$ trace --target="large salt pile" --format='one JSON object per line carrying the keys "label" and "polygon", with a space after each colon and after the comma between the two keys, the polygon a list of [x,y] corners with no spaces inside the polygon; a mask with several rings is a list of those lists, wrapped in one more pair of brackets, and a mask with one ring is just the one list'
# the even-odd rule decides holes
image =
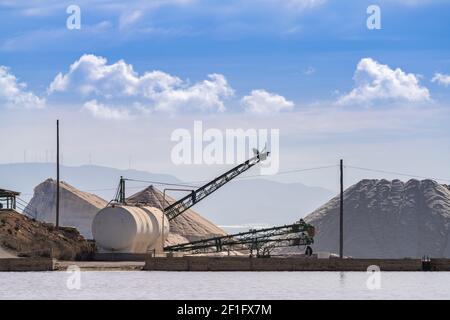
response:
{"label": "large salt pile", "polygon": [[[81,191],[65,182],[60,182],[60,225],[67,226],[76,227],[83,236],[88,239],[92,239],[91,227],[93,218],[99,210],[103,208],[107,205],[107,201],[93,194]],[[52,179],[48,179],[34,188],[34,195],[25,211],[29,212],[39,220],[47,222],[55,223],[56,211],[56,182]]]}
{"label": "large salt pile", "polygon": [[[446,186],[431,180],[411,180],[405,183],[399,180],[363,180],[344,191],[344,255],[362,258],[397,258],[414,257],[419,258],[425,255],[432,257],[450,257],[450,189]],[[339,234],[339,197],[335,197],[324,205],[306,217],[306,221],[314,225],[317,233],[314,246],[316,251],[323,251],[338,252]]]}

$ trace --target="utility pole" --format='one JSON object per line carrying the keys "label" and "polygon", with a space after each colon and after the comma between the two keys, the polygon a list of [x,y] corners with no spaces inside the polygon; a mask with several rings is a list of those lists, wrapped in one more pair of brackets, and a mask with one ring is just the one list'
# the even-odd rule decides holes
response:
{"label": "utility pole", "polygon": [[126,202],[125,182],[125,180],[122,175],[120,178],[119,199],[119,201],[121,204],[125,204]]}
{"label": "utility pole", "polygon": [[59,228],[59,224],[60,204],[60,171],[59,154],[60,150],[59,149],[59,120],[57,120],[57,160],[56,158],[57,166],[57,173],[56,192],[56,228]]}
{"label": "utility pole", "polygon": [[343,244],[344,236],[343,232],[344,227],[344,223],[343,219],[344,219],[343,215],[344,211],[343,207],[344,205],[344,196],[343,175],[343,161],[341,158],[340,163],[340,214],[339,218],[340,230],[340,239],[339,254],[340,258],[343,258]]}

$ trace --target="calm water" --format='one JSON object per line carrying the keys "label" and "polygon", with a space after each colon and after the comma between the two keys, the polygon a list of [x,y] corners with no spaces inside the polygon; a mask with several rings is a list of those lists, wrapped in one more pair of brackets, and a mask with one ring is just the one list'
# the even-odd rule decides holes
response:
{"label": "calm water", "polygon": [[67,283],[74,285],[74,274],[63,272],[9,273],[0,273],[0,299],[450,299],[450,273],[381,272],[381,289],[369,290],[366,283],[369,275],[361,272],[212,272],[187,273],[183,272],[80,272],[80,290],[68,289]]}

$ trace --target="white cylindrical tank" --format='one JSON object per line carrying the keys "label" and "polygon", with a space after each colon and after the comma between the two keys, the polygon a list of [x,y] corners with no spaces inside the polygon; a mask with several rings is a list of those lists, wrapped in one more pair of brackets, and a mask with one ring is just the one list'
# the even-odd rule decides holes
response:
{"label": "white cylindrical tank", "polygon": [[158,251],[162,251],[164,241],[167,237],[169,232],[169,221],[163,212],[157,208],[145,206],[136,206],[120,205],[114,204],[99,211],[94,218],[92,226],[92,233],[97,245],[102,252],[144,253],[155,248]]}

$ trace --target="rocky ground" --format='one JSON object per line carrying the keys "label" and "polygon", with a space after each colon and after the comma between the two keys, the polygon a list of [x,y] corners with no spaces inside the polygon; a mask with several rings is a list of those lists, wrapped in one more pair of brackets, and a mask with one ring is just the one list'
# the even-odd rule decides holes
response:
{"label": "rocky ground", "polygon": [[4,257],[51,257],[62,260],[75,260],[88,257],[93,253],[93,246],[85,240],[76,229],[72,228],[64,227],[57,229],[52,224],[36,221],[14,211],[0,211],[0,255]]}

